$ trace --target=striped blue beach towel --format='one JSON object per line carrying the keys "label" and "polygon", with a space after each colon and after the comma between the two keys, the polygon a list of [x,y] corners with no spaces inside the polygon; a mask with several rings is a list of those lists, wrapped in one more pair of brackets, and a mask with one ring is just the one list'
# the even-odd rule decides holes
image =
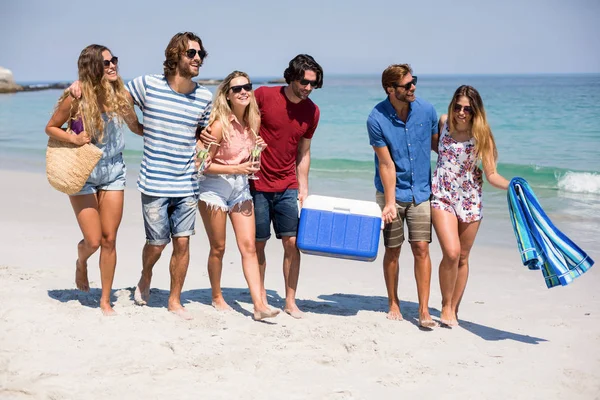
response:
{"label": "striped blue beach towel", "polygon": [[511,180],[507,194],[509,213],[523,264],[530,269],[541,269],[548,289],[560,285],[565,286],[588,270],[595,262],[570,239],[555,227],[543,210],[527,181],[520,177],[516,177]]}

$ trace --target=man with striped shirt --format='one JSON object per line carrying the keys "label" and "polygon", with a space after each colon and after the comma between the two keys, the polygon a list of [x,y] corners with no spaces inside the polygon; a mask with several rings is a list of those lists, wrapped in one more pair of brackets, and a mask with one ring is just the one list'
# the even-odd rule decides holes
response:
{"label": "man with striped shirt", "polygon": [[132,80],[127,87],[135,103],[143,113],[144,137],[143,157],[137,184],[141,192],[146,239],[142,255],[143,269],[134,296],[137,304],[145,305],[148,301],[153,268],[168,243],[173,239],[173,250],[170,262],[171,283],[168,310],[186,319],[192,318],[181,304],[180,298],[189,263],[189,237],[194,234],[198,189],[198,184],[194,160],[196,145],[195,133],[198,127],[206,127],[212,107],[212,95],[210,91],[194,82],[192,78],[198,75],[200,66],[207,55],[200,38],[191,32],[185,32],[174,35],[165,51],[164,75],[145,75]]}

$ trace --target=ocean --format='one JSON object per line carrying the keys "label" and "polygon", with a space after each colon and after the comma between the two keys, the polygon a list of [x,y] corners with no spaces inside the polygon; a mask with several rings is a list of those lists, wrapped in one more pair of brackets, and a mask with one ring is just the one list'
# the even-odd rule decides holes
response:
{"label": "ocean", "polygon": [[[419,76],[417,95],[433,104],[439,116],[446,112],[451,97],[458,86],[465,84],[475,86],[482,96],[499,152],[498,172],[508,179],[514,176],[523,177],[530,183],[545,211],[556,225],[584,249],[596,248],[600,230],[600,74],[585,75],[427,76]],[[366,130],[366,118],[374,106],[385,97],[379,76],[325,76],[324,87],[314,91],[311,97],[321,109],[321,120],[311,146],[310,193],[366,200],[375,200],[373,153]],[[0,95],[0,167],[43,172],[47,137],[43,130],[61,92],[57,90]],[[516,247],[507,210],[506,193],[486,183],[484,189],[484,220],[477,240],[489,243]],[[135,172],[139,166],[142,152],[142,139],[130,133],[126,139],[125,157],[129,170]],[[135,188],[135,177],[133,173],[127,185]],[[432,152],[432,167],[437,156]]]}

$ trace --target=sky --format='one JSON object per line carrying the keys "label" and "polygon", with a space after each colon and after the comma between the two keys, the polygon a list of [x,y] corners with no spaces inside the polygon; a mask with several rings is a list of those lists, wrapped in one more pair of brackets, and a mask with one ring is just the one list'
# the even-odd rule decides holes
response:
{"label": "sky", "polygon": [[121,77],[130,78],[144,74],[161,73],[165,47],[174,34],[181,31],[192,31],[201,37],[209,54],[198,78],[221,78],[237,68],[254,77],[281,77],[290,59],[301,53],[311,54],[322,66],[326,74],[379,74],[391,63],[410,63],[416,74],[511,74],[600,73],[600,59],[600,36],[600,0],[422,0],[409,2],[400,0],[327,0],[305,2],[282,0],[195,0],[94,1],[84,0],[3,0],[0,15],[0,66],[11,69],[17,82],[72,80],[76,78],[78,53],[87,45],[95,43],[107,46],[119,57]]}

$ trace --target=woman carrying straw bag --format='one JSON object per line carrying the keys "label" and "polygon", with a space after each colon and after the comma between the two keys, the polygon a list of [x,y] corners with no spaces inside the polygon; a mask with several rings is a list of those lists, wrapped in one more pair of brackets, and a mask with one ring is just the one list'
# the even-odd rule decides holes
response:
{"label": "woman carrying straw bag", "polygon": [[[142,128],[133,109],[131,97],[126,90],[117,70],[118,60],[107,47],[95,44],[85,47],[78,58],[78,74],[82,92],[81,100],[72,99],[67,90],[60,98],[58,104],[45,130],[50,137],[59,141],[81,146],[88,143],[92,143],[102,150],[102,156],[81,190],[69,197],[84,239],[78,243],[78,254],[75,279],[77,288],[83,291],[89,291],[87,259],[101,247],[100,266],[102,289],[100,307],[104,315],[115,315],[110,302],[110,296],[116,263],[116,234],[122,218],[126,172],[122,154],[124,147],[124,131],[123,122],[127,123],[130,131],[142,136]],[[67,132],[61,128],[67,121],[71,129]]]}
{"label": "woman carrying straw bag", "polygon": [[252,89],[252,84],[247,74],[239,71],[234,71],[225,78],[216,91],[209,123],[211,134],[216,138],[217,144],[208,148],[212,162],[204,172],[205,179],[200,184],[199,209],[210,243],[210,251],[208,261],[208,270],[212,293],[212,304],[219,312],[232,309],[224,300],[220,284],[222,269],[222,262],[225,250],[227,215],[231,220],[242,259],[242,266],[254,307],[254,320],[260,320],[277,316],[279,310],[271,310],[263,301],[261,296],[262,288],[259,266],[255,246],[255,220],[254,209],[248,181],[248,175],[258,171],[258,163],[250,159],[251,151],[256,147],[264,146],[264,142],[257,135],[260,123],[259,111]]}

